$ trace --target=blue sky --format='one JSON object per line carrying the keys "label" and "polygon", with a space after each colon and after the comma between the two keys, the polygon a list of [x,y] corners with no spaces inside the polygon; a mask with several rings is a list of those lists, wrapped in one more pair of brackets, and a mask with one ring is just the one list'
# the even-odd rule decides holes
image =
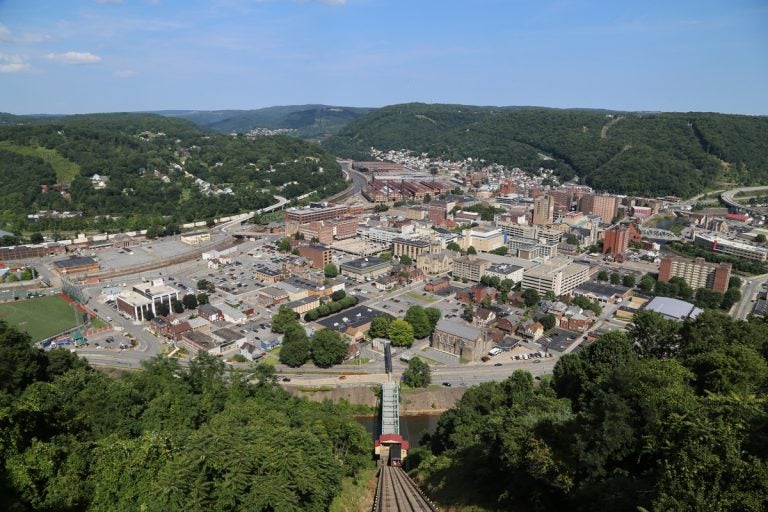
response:
{"label": "blue sky", "polygon": [[475,104],[605,108],[629,110],[706,111],[768,115],[768,2],[732,0],[600,1],[564,0],[93,0],[0,0],[0,111],[15,113],[71,113],[173,109],[246,109],[277,105],[313,103],[373,107],[412,101]]}

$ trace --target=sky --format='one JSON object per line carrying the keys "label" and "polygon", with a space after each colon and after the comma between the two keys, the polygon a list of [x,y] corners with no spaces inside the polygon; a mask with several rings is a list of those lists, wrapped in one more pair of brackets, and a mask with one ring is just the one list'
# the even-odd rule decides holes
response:
{"label": "sky", "polygon": [[511,0],[0,0],[0,112],[54,114],[178,109],[187,110],[243,109],[314,103],[345,106],[375,107],[407,102],[513,105],[651,111],[700,111],[768,115],[768,0],[665,0],[661,1]]}

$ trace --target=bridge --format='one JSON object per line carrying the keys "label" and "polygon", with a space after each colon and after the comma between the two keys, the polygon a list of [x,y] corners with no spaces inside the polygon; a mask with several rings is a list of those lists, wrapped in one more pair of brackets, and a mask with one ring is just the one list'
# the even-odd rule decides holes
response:
{"label": "bridge", "polygon": [[682,240],[680,236],[671,231],[662,229],[641,227],[640,230],[643,236],[649,240],[666,241],[677,241]]}
{"label": "bridge", "polygon": [[744,187],[728,190],[721,193],[720,198],[727,206],[734,209],[738,212],[745,212],[754,215],[764,215],[765,213],[763,209],[749,206],[742,203],[735,198],[739,193],[754,192],[768,191],[768,187],[764,186],[754,186],[752,187]]}
{"label": "bridge", "polygon": [[[399,384],[391,381],[383,384],[382,388],[381,409],[381,424],[380,435],[375,442],[374,449],[379,461],[379,475],[373,508],[373,512],[388,512],[392,511],[405,512],[415,511],[434,512],[438,510],[402,468],[402,462],[407,456],[409,444],[400,434],[399,413]],[[388,344],[385,350],[385,367],[390,379],[392,374],[391,351]]]}

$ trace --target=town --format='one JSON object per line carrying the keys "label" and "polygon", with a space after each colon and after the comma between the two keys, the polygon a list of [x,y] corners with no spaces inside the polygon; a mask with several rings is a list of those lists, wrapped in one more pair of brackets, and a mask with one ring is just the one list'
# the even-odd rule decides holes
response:
{"label": "town", "polygon": [[[560,355],[578,351],[607,332],[626,329],[638,312],[651,311],[676,322],[694,318],[706,308],[720,309],[739,319],[768,312],[764,211],[754,203],[762,188],[742,189],[684,201],[676,197],[645,198],[605,194],[577,182],[559,183],[544,166],[536,175],[479,160],[453,162],[402,151],[372,151],[377,161],[341,161],[350,186],[335,197],[291,206],[281,197],[268,222],[253,223],[256,212],[182,226],[182,234],[157,238],[143,231],[98,235],[0,248],[3,302],[46,296],[61,296],[79,304],[83,314],[54,335],[37,340],[46,349],[61,347],[78,352],[94,365],[137,369],[143,360],[162,354],[185,361],[204,351],[240,368],[261,360],[276,365],[284,386],[352,386],[387,382],[383,361],[387,349],[395,353],[394,374],[402,376],[414,357],[429,364],[434,383],[458,388],[509,377],[515,369],[526,369],[538,377],[551,371]],[[329,357],[297,349],[302,340],[315,339],[325,330],[335,348]]]}

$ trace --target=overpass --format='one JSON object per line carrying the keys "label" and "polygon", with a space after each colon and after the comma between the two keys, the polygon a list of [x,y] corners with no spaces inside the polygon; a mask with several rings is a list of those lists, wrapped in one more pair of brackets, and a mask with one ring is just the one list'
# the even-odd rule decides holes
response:
{"label": "overpass", "polygon": [[[379,473],[373,508],[373,512],[388,512],[392,511],[405,512],[415,511],[436,512],[437,509],[402,468],[402,462],[407,456],[409,444],[400,434],[399,417],[399,383],[390,381],[382,384],[380,435],[374,443],[374,448],[379,461]],[[385,366],[388,377],[392,376],[391,352],[389,344],[385,349]]]}
{"label": "overpass", "polygon": [[751,187],[744,187],[728,190],[721,193],[720,198],[726,205],[737,210],[737,211],[749,213],[753,215],[764,215],[765,213],[762,209],[748,206],[743,204],[736,200],[736,195],[743,192],[752,192],[764,190],[768,193],[768,186],[755,186]]}

